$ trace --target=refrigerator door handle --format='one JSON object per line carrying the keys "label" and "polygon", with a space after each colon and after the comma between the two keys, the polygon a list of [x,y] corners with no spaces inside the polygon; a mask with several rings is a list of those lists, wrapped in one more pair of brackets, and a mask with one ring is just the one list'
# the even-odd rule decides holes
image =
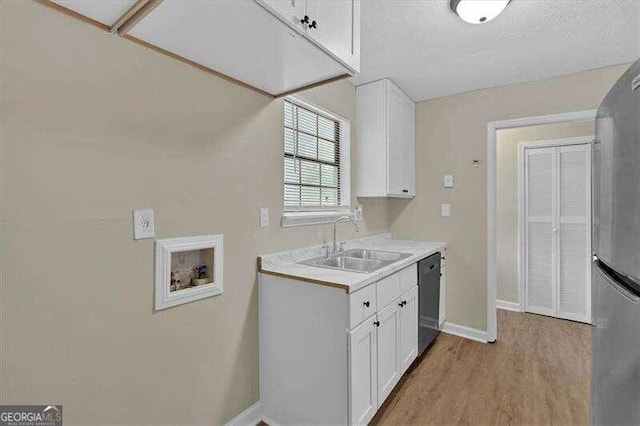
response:
{"label": "refrigerator door handle", "polygon": [[640,302],[640,282],[632,278],[618,272],[601,260],[594,253],[593,258],[594,265],[609,279],[605,280],[605,281],[621,294],[634,303]]}

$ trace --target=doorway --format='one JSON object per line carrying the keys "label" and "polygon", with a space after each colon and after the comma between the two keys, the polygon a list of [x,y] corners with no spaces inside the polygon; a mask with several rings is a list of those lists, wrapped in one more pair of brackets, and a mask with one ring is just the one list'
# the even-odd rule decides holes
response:
{"label": "doorway", "polygon": [[[497,302],[498,280],[497,247],[497,225],[498,221],[497,214],[497,147],[498,131],[512,129],[560,123],[595,121],[597,110],[581,111],[539,116],[510,119],[490,122],[487,125],[487,330],[486,341],[495,342],[497,334]],[[518,304],[514,305],[514,310],[518,310]]]}
{"label": "doorway", "polygon": [[591,148],[592,136],[518,143],[518,277],[520,305],[528,312],[588,323],[591,321],[591,277],[590,272],[591,224]]}

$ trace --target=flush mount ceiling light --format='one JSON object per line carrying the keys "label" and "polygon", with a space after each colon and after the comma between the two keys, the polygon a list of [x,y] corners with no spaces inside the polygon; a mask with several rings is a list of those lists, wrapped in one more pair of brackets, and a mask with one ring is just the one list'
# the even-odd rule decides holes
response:
{"label": "flush mount ceiling light", "polygon": [[476,24],[480,24],[488,22],[500,14],[506,7],[510,0],[451,0],[450,5],[451,8],[460,18],[469,23]]}

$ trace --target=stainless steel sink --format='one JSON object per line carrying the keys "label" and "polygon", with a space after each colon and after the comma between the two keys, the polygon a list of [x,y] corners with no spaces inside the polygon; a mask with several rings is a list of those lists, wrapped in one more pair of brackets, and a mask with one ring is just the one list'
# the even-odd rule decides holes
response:
{"label": "stainless steel sink", "polygon": [[299,262],[299,263],[311,266],[355,272],[366,273],[370,273],[404,258],[411,256],[411,254],[359,249],[353,249],[328,257],[319,257]]}
{"label": "stainless steel sink", "polygon": [[355,258],[370,259],[377,260],[385,262],[394,262],[411,256],[411,254],[400,253],[383,251],[374,250],[358,249],[352,249],[344,252],[344,256],[349,257]]}
{"label": "stainless steel sink", "polygon": [[338,269],[368,273],[385,266],[385,263],[377,260],[360,259],[343,256],[318,259],[315,263],[316,266],[320,266]]}

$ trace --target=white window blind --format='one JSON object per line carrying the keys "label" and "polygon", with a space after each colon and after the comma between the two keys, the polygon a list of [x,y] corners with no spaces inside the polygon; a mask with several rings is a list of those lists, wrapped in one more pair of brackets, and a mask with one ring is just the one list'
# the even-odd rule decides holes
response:
{"label": "white window blind", "polygon": [[300,210],[317,210],[334,209],[342,205],[340,158],[340,121],[328,117],[285,99],[284,106],[284,198],[285,210],[293,211]]}

